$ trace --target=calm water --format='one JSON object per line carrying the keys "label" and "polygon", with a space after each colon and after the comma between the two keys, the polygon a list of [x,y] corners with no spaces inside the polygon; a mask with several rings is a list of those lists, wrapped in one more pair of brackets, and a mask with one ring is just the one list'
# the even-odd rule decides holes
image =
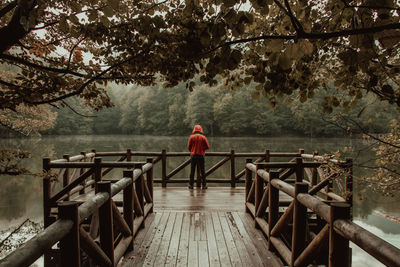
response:
{"label": "calm water", "polygon": [[[130,136],[122,135],[115,135],[111,136],[68,136],[46,137],[31,139],[0,139],[0,148],[9,147],[18,148],[31,151],[33,155],[31,159],[24,161],[23,165],[33,171],[40,172],[43,157],[61,158],[63,154],[77,155],[82,151],[89,151],[93,149],[100,151],[124,151],[128,148],[137,151],[150,151],[159,152],[163,149],[170,151],[186,151],[187,137]],[[27,218],[40,222],[42,218],[42,179],[29,177],[15,177],[1,176],[2,182],[0,189],[1,196],[0,201],[0,231],[18,225]],[[341,149],[346,146],[352,146],[359,149],[365,145],[362,140],[335,138],[324,139],[316,138],[250,138],[246,137],[234,138],[218,137],[220,138],[209,138],[211,147],[210,151],[229,151],[233,149],[237,152],[261,152],[268,148],[272,152],[296,152],[300,148],[304,148],[307,154],[317,149],[320,154],[333,152]],[[364,186],[359,182],[359,178],[363,175],[363,171],[355,169],[354,202],[354,221],[394,245],[400,248],[400,225],[385,218],[381,214],[387,214],[400,218],[399,198],[387,198],[368,190],[360,193]],[[378,262],[371,259],[362,252],[357,247],[353,246],[353,266],[381,266]],[[214,173],[212,177],[229,178],[229,165],[225,163],[224,167]],[[169,159],[168,171],[172,170],[182,159]],[[221,158],[210,158],[206,159],[206,169]],[[364,157],[373,156],[372,152],[363,152],[361,158],[356,158],[355,162],[366,159]],[[236,160],[237,170],[244,165],[245,158]],[[188,167],[183,172],[179,173],[176,178],[188,177]],[[160,164],[156,169],[156,177],[160,177]],[[115,171],[112,175],[119,175]]]}

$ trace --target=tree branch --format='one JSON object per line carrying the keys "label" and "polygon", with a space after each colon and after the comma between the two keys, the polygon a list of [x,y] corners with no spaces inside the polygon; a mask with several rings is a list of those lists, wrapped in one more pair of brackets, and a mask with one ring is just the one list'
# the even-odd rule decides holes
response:
{"label": "tree branch", "polygon": [[256,37],[247,38],[230,41],[224,43],[211,50],[211,52],[215,50],[224,46],[228,46],[241,43],[245,43],[255,41],[274,39],[292,40],[299,39],[313,39],[326,40],[339,37],[346,37],[354,35],[358,35],[374,33],[380,32],[385,30],[396,29],[400,29],[400,23],[394,23],[373,27],[356,29],[336,31],[337,32],[317,33],[307,33],[305,32],[294,35],[263,35]]}
{"label": "tree branch", "polygon": [[132,56],[124,60],[113,65],[96,75],[92,77],[84,83],[78,89],[67,94],[50,99],[41,101],[33,101],[29,103],[32,104],[36,105],[40,104],[46,104],[53,103],[59,101],[60,101],[69,97],[77,95],[83,92],[84,88],[86,88],[89,84],[98,79],[111,70],[124,64],[138,57],[146,52],[147,51],[143,51],[138,54],[134,56]]}
{"label": "tree branch", "polygon": [[13,62],[19,63],[24,65],[30,67],[40,70],[63,74],[70,74],[79,77],[85,77],[85,74],[80,73],[72,71],[67,68],[68,69],[61,69],[49,67],[30,62],[24,59],[7,54],[0,54],[0,59],[4,59]]}
{"label": "tree branch", "polygon": [[4,16],[13,9],[17,6],[18,1],[16,0],[13,1],[9,3],[4,7],[0,10],[0,18],[2,18]]}

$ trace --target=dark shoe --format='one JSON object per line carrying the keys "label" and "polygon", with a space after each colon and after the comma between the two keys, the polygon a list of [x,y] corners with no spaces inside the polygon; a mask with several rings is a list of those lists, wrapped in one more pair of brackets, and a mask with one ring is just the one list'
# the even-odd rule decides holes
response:
{"label": "dark shoe", "polygon": [[189,183],[188,187],[189,189],[193,189],[193,185],[190,185]]}
{"label": "dark shoe", "polygon": [[208,188],[206,184],[204,184],[203,186],[202,184],[202,189],[207,189]]}

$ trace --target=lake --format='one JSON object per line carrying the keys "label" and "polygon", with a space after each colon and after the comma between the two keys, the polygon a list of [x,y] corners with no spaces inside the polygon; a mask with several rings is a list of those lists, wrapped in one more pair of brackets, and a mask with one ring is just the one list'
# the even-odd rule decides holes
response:
{"label": "lake", "polygon": [[[32,158],[24,161],[23,166],[34,172],[41,172],[42,157],[60,158],[65,154],[76,155],[83,151],[94,149],[98,151],[124,151],[128,148],[137,151],[146,151],[159,152],[163,149],[172,152],[186,151],[187,137],[140,136],[120,135],[111,135],[103,136],[92,135],[88,136],[45,136],[40,138],[22,139],[0,139],[0,148],[10,147],[26,150],[32,152]],[[208,137],[211,147],[210,151],[227,152],[233,149],[237,152],[261,152],[268,148],[271,152],[297,152],[299,148],[304,148],[306,153],[311,153],[316,150],[321,154],[334,152],[342,149],[347,146],[353,146],[356,151],[367,144],[362,139],[332,138],[311,138],[289,137],[264,138],[260,137]],[[386,214],[400,218],[400,212],[399,197],[395,198],[386,197],[366,189],[362,182],[361,177],[365,175],[365,171],[354,168],[354,204],[353,211],[354,221],[363,227],[396,246],[400,247],[400,226],[382,215]],[[27,218],[37,221],[42,221],[42,183],[41,178],[1,176],[2,182],[0,189],[1,196],[0,203],[0,231],[18,225]],[[353,245],[353,266],[383,266],[368,256]],[[229,178],[229,164],[225,165],[212,175],[212,177]],[[354,159],[355,164],[374,154],[371,150],[361,153],[360,157]],[[183,159],[168,159],[168,167],[169,171]],[[206,158],[206,168],[210,167],[221,158]],[[186,167],[184,171],[178,174],[176,178],[188,177],[190,168]],[[237,159],[237,172],[243,166],[245,159]],[[156,164],[155,177],[160,178],[160,164]]]}

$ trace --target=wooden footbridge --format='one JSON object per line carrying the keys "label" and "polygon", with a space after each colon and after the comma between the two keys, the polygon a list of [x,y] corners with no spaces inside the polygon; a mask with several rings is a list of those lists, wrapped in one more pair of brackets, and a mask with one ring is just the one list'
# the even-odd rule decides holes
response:
{"label": "wooden footbridge", "polygon": [[[351,257],[349,242],[354,243],[387,266],[400,266],[400,250],[364,229],[351,221],[352,189],[352,159],[343,161],[313,154],[306,154],[302,149],[295,153],[276,153],[266,150],[260,153],[210,152],[205,157],[223,157],[220,161],[206,171],[207,181],[214,184],[230,184],[230,187],[210,187],[206,190],[166,186],[173,183],[178,184],[187,183],[189,179],[175,179],[175,175],[190,164],[189,152],[140,152],[129,150],[121,152],[83,152],[77,156],[66,155],[61,159],[43,159],[43,168],[46,174],[43,183],[44,230],[18,249],[0,261],[0,266],[28,266],[43,256],[45,266],[251,266],[305,266],[310,265],[351,266]],[[230,164],[230,179],[211,178],[212,173],[225,164]],[[168,173],[167,162],[170,157],[183,157],[184,161]],[[161,173],[156,180],[154,169],[157,164],[161,164]],[[105,157],[118,157],[117,161],[105,161]],[[155,187],[153,183],[161,183],[161,187]],[[238,171],[239,161],[243,168]]]}

